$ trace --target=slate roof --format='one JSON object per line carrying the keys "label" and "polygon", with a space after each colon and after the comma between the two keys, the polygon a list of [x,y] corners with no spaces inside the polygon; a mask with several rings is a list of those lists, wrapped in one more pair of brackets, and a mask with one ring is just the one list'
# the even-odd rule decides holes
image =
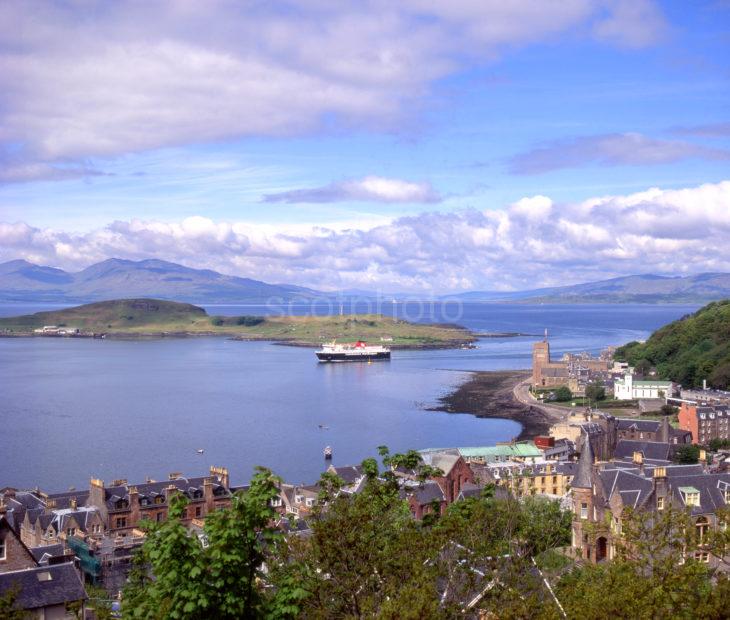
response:
{"label": "slate roof", "polygon": [[64,545],[61,543],[50,545],[35,547],[29,549],[35,559],[39,564],[42,563],[48,564],[48,557],[60,557],[65,555]]}
{"label": "slate roof", "polygon": [[364,475],[363,470],[361,465],[347,465],[349,466],[332,467],[330,471],[332,471],[348,485],[353,484],[359,480]]}
{"label": "slate roof", "polygon": [[426,453],[422,455],[424,465],[425,464],[440,469],[444,475],[448,475],[461,457],[457,454],[433,453]]}
{"label": "slate roof", "polygon": [[669,461],[671,446],[669,443],[638,440],[633,440],[619,439],[614,454],[614,458],[618,459],[627,458],[632,458],[634,452],[640,452],[645,459]]}
{"label": "slate roof", "polygon": [[[435,500],[440,502],[445,501],[445,497],[441,488],[436,482],[429,481],[416,486],[408,487],[409,492],[408,495],[412,495],[418,504],[423,506],[428,504]],[[405,496],[405,490],[403,490],[402,496]]]}
{"label": "slate roof", "polygon": [[87,598],[81,578],[72,563],[65,563],[57,565],[45,566],[0,574],[0,595],[17,585],[20,589],[16,601],[16,605],[27,610],[35,609],[82,600]]}
{"label": "slate roof", "polygon": [[699,491],[700,506],[691,506],[691,514],[704,514],[713,512],[728,505],[724,499],[724,488],[730,489],[730,473],[706,474],[683,476],[677,476],[671,479],[670,485],[674,496],[680,505],[684,505],[684,497],[680,491],[680,487],[693,487]]}
{"label": "slate roof", "polygon": [[[136,487],[140,501],[144,499],[153,500],[158,496],[162,496],[166,499],[165,491],[170,486],[174,487],[185,496],[190,499],[198,498],[202,499],[206,477],[186,478],[181,476],[174,479],[136,484],[132,485],[128,484],[105,487],[105,500],[109,510],[116,510],[116,504],[121,498],[129,502],[129,487]],[[229,496],[231,491],[212,478],[213,496]]]}
{"label": "slate roof", "polygon": [[627,418],[617,418],[618,425],[617,426],[617,430],[622,431],[630,430],[634,429],[641,432],[658,432],[660,425],[660,421],[656,420],[648,420]]}
{"label": "slate roof", "polygon": [[575,475],[571,485],[574,488],[592,488],[592,467],[594,460],[592,447],[588,438],[584,438],[583,444],[577,466]]}

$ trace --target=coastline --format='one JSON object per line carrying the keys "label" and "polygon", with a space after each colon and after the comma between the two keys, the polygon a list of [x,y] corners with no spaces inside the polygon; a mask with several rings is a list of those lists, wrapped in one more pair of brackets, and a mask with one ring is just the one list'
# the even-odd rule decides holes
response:
{"label": "coastline", "polygon": [[508,371],[472,371],[469,378],[452,392],[440,398],[437,406],[428,408],[429,411],[437,411],[451,413],[469,414],[482,418],[493,418],[513,420],[521,424],[522,429],[516,440],[528,440],[540,435],[547,434],[551,426],[560,420],[560,416],[552,413],[536,405],[529,404],[519,399],[515,393],[530,375],[528,370],[510,370]]}

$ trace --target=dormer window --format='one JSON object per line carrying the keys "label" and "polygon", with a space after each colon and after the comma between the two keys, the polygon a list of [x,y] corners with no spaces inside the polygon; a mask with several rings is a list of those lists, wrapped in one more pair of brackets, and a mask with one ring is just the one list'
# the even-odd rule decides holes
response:
{"label": "dormer window", "polygon": [[126,499],[121,499],[117,501],[115,505],[116,509],[125,509],[128,507],[128,503]]}
{"label": "dormer window", "polygon": [[700,491],[693,487],[680,487],[680,491],[684,498],[684,502],[686,506],[700,506]]}
{"label": "dormer window", "polygon": [[160,505],[164,503],[165,500],[164,497],[165,496],[159,495],[154,498],[154,502],[156,505]]}
{"label": "dormer window", "polygon": [[303,500],[303,496],[299,495],[296,495],[295,497],[295,501],[297,504],[301,504]]}
{"label": "dormer window", "polygon": [[314,504],[314,499],[312,498],[307,498],[306,500],[306,504],[308,507],[312,507]]}
{"label": "dormer window", "polygon": [[150,502],[148,498],[145,497],[140,500],[140,505],[142,506],[146,506],[150,505]]}

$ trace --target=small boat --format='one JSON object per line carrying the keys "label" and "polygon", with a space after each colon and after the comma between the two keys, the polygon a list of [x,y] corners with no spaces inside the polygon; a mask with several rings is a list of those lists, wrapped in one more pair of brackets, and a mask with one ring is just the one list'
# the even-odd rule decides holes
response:
{"label": "small boat", "polygon": [[204,449],[198,449],[195,451],[199,454],[203,454],[204,453]]}
{"label": "small boat", "polygon": [[329,426],[322,424],[318,424],[318,428],[320,429],[327,430],[329,429]]}
{"label": "small boat", "polygon": [[323,451],[325,460],[329,460],[332,459],[332,449],[330,446],[326,446]]}

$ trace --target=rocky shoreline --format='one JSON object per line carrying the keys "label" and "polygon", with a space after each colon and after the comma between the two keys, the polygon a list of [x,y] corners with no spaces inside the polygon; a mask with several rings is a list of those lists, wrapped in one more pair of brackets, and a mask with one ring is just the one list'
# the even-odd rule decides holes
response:
{"label": "rocky shoreline", "polygon": [[519,402],[514,393],[515,387],[530,376],[529,371],[472,371],[470,378],[453,392],[440,398],[437,406],[428,409],[450,413],[466,413],[485,418],[509,419],[521,423],[522,429],[516,440],[526,440],[548,433],[549,428],[559,419],[541,408]]}

